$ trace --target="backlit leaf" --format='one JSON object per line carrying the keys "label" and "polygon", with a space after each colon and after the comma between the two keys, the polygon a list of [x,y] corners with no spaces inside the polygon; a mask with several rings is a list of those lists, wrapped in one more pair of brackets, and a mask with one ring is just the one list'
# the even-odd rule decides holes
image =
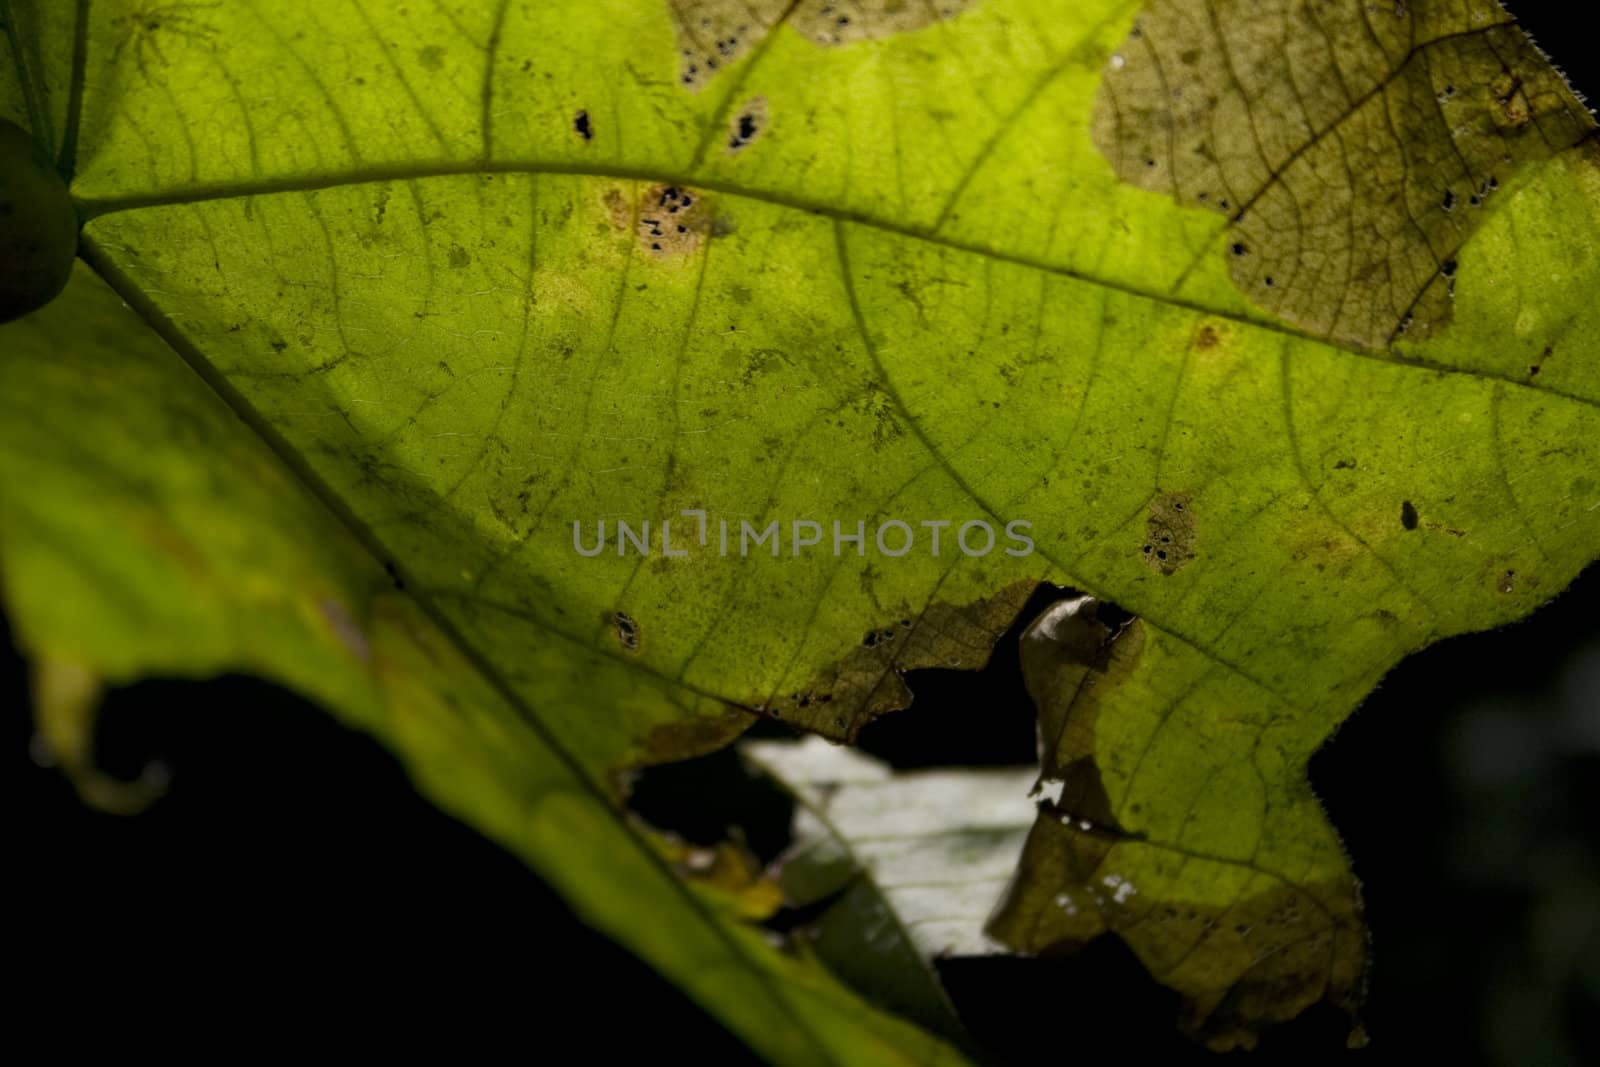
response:
{"label": "backlit leaf", "polygon": [[[1093,806],[1044,812],[1024,857],[1006,938],[1031,952],[1117,931],[1158,977],[1186,993],[1189,1027],[1226,1047],[1320,999],[1350,1006],[1365,955],[1353,874],[1304,777],[1307,758],[1397,660],[1436,639],[1517,619],[1560,590],[1600,549],[1600,231],[1600,155],[1591,118],[1496,4],[1480,0],[1369,4],[995,0],[923,5],[621,0],[384,6],[356,1],[9,3],[1,107],[59,159],[83,224],[80,252],[307,486],[342,533],[275,541],[249,583],[207,561],[242,558],[278,495],[233,502],[236,460],[163,411],[163,390],[108,388],[91,419],[34,380],[60,374],[64,391],[109,387],[6,328],[4,373],[19,376],[4,455],[6,599],[28,650],[106,678],[255,667],[344,708],[338,657],[391,646],[406,676],[472,669],[475,713],[428,720],[505,763],[479,783],[469,764],[450,772],[450,789],[493,790],[521,758],[488,739],[515,720],[584,783],[583,818],[624,834],[594,798],[619,799],[628,769],[716,748],[764,713],[843,739],[908,698],[896,670],[922,665],[977,666],[1040,579],[1116,604],[1106,658],[1037,667],[1088,689],[1044,705],[1060,742],[1044,762]],[[406,585],[392,611],[425,620],[448,650],[425,656],[362,629],[383,563]],[[373,725],[420,768],[446,766],[433,736]],[[256,631],[322,638],[291,672]],[[327,577],[326,554],[360,556],[367,571],[353,590]],[[154,478],[171,500],[149,516],[133,488]],[[618,539],[618,520],[650,529],[648,557]],[[61,454],[59,478],[29,464],[45,439]],[[454,803],[495,833],[498,804]],[[701,993],[748,1036],[744,1007]],[[599,880],[561,885],[614,902]],[[629,940],[659,965],[673,953]]]}

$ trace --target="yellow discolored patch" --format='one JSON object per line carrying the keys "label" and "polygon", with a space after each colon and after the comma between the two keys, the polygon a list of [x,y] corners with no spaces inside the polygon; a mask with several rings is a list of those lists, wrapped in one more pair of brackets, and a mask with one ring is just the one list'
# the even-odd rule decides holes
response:
{"label": "yellow discolored patch", "polygon": [[1258,305],[1316,336],[1365,348],[1385,348],[1403,336],[1426,336],[1451,318],[1457,254],[1482,221],[1484,203],[1520,169],[1576,145],[1595,129],[1593,116],[1496,0],[1423,0],[1390,6],[1348,1],[1277,0],[1258,6],[1202,0],[1149,0],[1122,47],[1107,60],[1093,119],[1093,137],[1121,180],[1227,216],[1232,224],[1224,252],[1234,281]]}
{"label": "yellow discolored patch", "polygon": [[831,48],[918,30],[958,15],[976,0],[666,0],[674,23],[679,57],[679,83],[696,92],[713,77],[749,53],[783,21],[816,44]]}
{"label": "yellow discolored patch", "polygon": [[711,78],[748,52],[784,16],[789,0],[666,0],[675,25],[680,60],[679,81],[685,88],[697,91]]}
{"label": "yellow discolored patch", "polygon": [[639,247],[654,257],[665,259],[683,257],[698,251],[708,237],[713,235],[714,214],[710,202],[703,192],[689,187],[656,183],[642,188],[636,201],[631,201],[621,187],[611,187],[604,195],[604,206],[611,225],[620,230],[632,229]]}
{"label": "yellow discolored patch", "polygon": [[1196,535],[1195,515],[1189,493],[1173,492],[1157,496],[1149,505],[1146,538],[1141,550],[1145,563],[1162,575],[1171,575],[1183,567],[1194,558]]}
{"label": "yellow discolored patch", "polygon": [[795,29],[816,43],[825,46],[838,46],[920,30],[934,23],[955,17],[972,4],[973,0],[811,0],[797,5],[793,17]]}

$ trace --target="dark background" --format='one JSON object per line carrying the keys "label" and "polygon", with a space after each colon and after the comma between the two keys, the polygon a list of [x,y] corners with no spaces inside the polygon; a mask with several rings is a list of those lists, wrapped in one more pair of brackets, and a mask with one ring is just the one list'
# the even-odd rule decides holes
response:
{"label": "dark background", "polygon": [[[748,1060],[744,1046],[647,968],[579,923],[546,886],[515,859],[419,799],[391,756],[291,694],[252,679],[143,684],[109,698],[101,744],[104,763],[130,778],[153,759],[172,772],[171,790],[148,813],[129,819],[85,810],[59,774],[32,761],[24,667],[0,627],[0,695],[10,831],[6,950],[16,1020],[40,1036],[104,1033],[131,1049],[158,1051],[228,1025],[232,1045],[333,1032],[370,1044],[443,1033],[468,1044],[500,1040],[537,1062],[568,1041],[602,1059],[655,1055],[714,1063]],[[1527,623],[1439,644],[1399,667],[1313,762],[1313,779],[1363,878],[1375,955],[1365,1019],[1374,1041],[1356,1063],[1408,1062],[1421,1054],[1465,1066],[1600,1063],[1600,738],[1600,569],[1594,568]],[[954,960],[941,971],[974,1037],[998,1063],[1113,1053],[1168,1063],[1211,1059],[1175,1035],[1176,1002],[1112,941],[1069,961]],[[912,677],[918,707],[871,730],[866,747],[902,765],[1032,759],[1032,727],[1010,635],[983,676]],[[727,760],[645,778],[639,800],[652,818],[694,837],[715,835],[726,812],[704,793],[729,770]],[[1578,86],[1600,92],[1600,70],[1587,49],[1587,4],[1513,5]],[[1331,1013],[1315,1012],[1267,1037],[1256,1062],[1318,1062],[1339,1049],[1343,1030]],[[972,748],[972,716],[991,724],[983,752]],[[781,805],[755,833],[781,839]]]}

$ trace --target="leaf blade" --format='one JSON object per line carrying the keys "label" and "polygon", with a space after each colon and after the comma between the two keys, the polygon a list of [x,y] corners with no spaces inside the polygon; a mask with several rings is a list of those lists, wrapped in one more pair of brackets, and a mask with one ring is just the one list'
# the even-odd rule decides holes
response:
{"label": "leaf blade", "polygon": [[[377,735],[399,755],[421,791],[521,857],[573,902],[584,917],[656,966],[774,1062],[962,1062],[948,1046],[860,1003],[813,962],[780,955],[723,900],[675,877],[661,849],[612,807],[605,789],[575,763],[545,721],[512,703],[438,624],[401,592],[364,548],[153,334],[145,333],[109,289],[81,268],[61,302],[5,328],[8,357],[0,366],[4,445],[0,450],[0,574],[19,643],[27,654],[117,684],[152,674],[202,677],[248,669],[311,696],[350,725]],[[36,435],[41,418],[77,425],[78,435]],[[75,768],[93,770],[83,753],[68,752]]]}

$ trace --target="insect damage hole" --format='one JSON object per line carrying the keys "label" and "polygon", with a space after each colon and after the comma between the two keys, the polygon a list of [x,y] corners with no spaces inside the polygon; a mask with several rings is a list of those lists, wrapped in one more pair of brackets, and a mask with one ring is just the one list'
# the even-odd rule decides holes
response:
{"label": "insect damage hole", "polygon": [[632,617],[622,611],[617,611],[604,617],[606,622],[610,624],[614,631],[619,642],[626,651],[637,652],[640,646],[640,635],[638,625]]}
{"label": "insect damage hole", "polygon": [[686,256],[699,250],[708,235],[712,234],[713,213],[703,193],[686,187],[660,184],[647,187],[642,194],[638,206],[636,234],[641,245],[659,258]]}
{"label": "insect damage hole", "polygon": [[587,143],[593,139],[593,130],[590,117],[586,109],[579,109],[575,114],[573,122],[574,133]]}
{"label": "insect damage hole", "polygon": [[1164,575],[1171,575],[1191,561],[1195,554],[1196,524],[1190,495],[1181,491],[1159,495],[1150,503],[1145,540],[1141,552],[1144,562],[1154,570]]}
{"label": "insect damage hole", "polygon": [[766,97],[756,96],[747,102],[729,122],[727,150],[730,154],[742,150],[757,138],[766,128],[768,123]]}

